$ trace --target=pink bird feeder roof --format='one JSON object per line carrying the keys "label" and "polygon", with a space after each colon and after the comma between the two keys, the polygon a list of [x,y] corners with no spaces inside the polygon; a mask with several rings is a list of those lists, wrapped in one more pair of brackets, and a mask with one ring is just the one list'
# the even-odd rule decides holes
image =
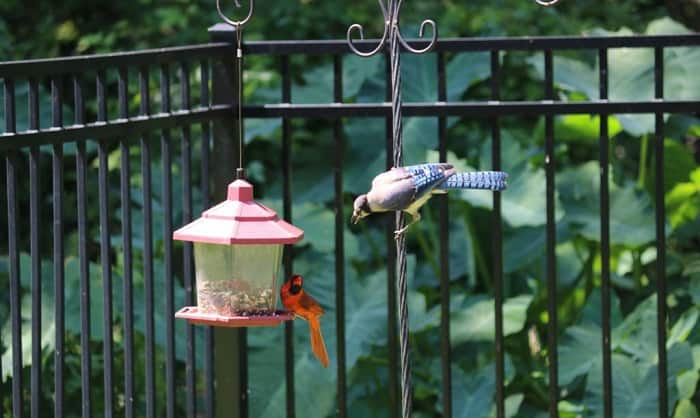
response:
{"label": "pink bird feeder roof", "polygon": [[253,200],[253,186],[244,180],[236,180],[228,186],[227,200],[205,211],[200,218],[174,232],[173,238],[177,240],[229,245],[236,244],[290,244],[298,242],[303,238],[304,231],[278,218],[277,213],[273,210]]}

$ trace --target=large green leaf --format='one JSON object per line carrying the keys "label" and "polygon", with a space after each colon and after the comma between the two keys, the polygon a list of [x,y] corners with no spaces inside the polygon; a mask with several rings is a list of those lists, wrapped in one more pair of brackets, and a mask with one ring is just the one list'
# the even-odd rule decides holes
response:
{"label": "large green leaf", "polygon": [[[546,202],[544,198],[546,193],[545,174],[543,168],[534,168],[528,159],[535,150],[523,149],[514,137],[510,135],[504,135],[502,140],[503,146],[503,170],[508,173],[508,188],[501,193],[502,199],[502,214],[505,221],[513,227],[536,226],[545,224]],[[492,194],[481,190],[461,190],[460,196],[474,206],[488,208],[492,208]],[[481,149],[480,170],[491,170],[491,156],[490,144],[484,144]],[[555,220],[559,221],[564,215],[557,191],[555,194]]]}
{"label": "large green leaf", "polygon": [[[598,98],[598,83],[597,70],[591,67],[584,62],[569,58],[555,55],[553,60],[554,72],[554,81],[561,89],[580,92],[584,94],[589,98]],[[537,75],[543,80],[545,72],[543,54],[538,54],[528,58],[528,63],[534,67]]]}
{"label": "large green leaf", "polygon": [[624,319],[623,323],[613,330],[613,339],[622,350],[636,360],[643,361],[650,364],[654,363],[657,356],[656,328],[648,325],[656,323],[656,318],[657,304],[656,295],[652,295],[637,305],[633,311]]}
{"label": "large green leaf", "polygon": [[[292,211],[294,215],[295,225],[304,230],[304,240],[300,242],[300,245],[311,244],[315,250],[324,253],[333,253],[335,249],[334,229],[335,221],[335,212],[322,205],[307,202],[292,206]],[[358,241],[357,237],[345,228],[343,233],[345,253],[346,257],[354,257],[358,252]],[[281,202],[277,200],[264,200],[264,204],[272,208],[282,208]],[[343,221],[346,224],[349,220],[349,214]]]}
{"label": "large green leaf", "polygon": [[[452,311],[450,322],[450,336],[452,344],[458,344],[469,341],[493,341],[495,337],[494,330],[495,322],[494,300],[479,296],[469,296],[457,295],[451,303]],[[505,336],[521,331],[525,322],[527,309],[533,298],[532,295],[521,295],[505,300],[503,307],[503,331]]]}
{"label": "large green leaf", "polygon": [[[255,330],[249,333],[249,341],[257,334],[268,334],[259,337],[268,344],[260,349],[251,348],[249,354],[249,390],[251,415],[275,418],[286,417],[286,389],[284,377],[284,346],[281,329],[276,328],[269,330]],[[295,346],[294,372],[296,388],[295,394],[296,412],[301,416],[311,416],[324,417],[330,415],[335,401],[335,387],[334,383],[335,373],[332,366],[326,370],[310,353],[306,324],[301,321],[295,321]],[[331,357],[334,352],[328,347]],[[298,337],[303,335],[303,340]]]}
{"label": "large green leaf", "polygon": [[682,399],[679,403],[673,418],[698,418],[698,412],[696,407],[693,402],[687,399]]}
{"label": "large green leaf", "polygon": [[674,228],[685,223],[690,222],[696,219],[700,213],[700,168],[697,168],[690,173],[690,181],[679,183],[674,186],[666,195],[665,200],[671,224]]}
{"label": "large green leaf", "polygon": [[[504,272],[513,273],[525,269],[535,277],[544,277],[546,268],[545,257],[546,231],[544,227],[522,227],[505,231],[504,254],[508,255],[504,260]],[[589,251],[578,249],[570,240],[571,234],[560,223],[557,227],[557,242],[561,242],[555,248],[557,268],[557,279],[559,284],[563,289],[572,286],[580,275]]]}
{"label": "large green leaf", "polygon": [[477,52],[473,53],[461,53],[456,55],[448,64],[446,68],[447,82],[447,92],[448,100],[453,101],[459,100],[464,92],[470,87],[478,82],[489,78],[491,74],[490,59],[490,54],[487,52]]}
{"label": "large green leaf", "polygon": [[[557,178],[557,185],[566,213],[564,221],[573,226],[585,237],[592,240],[599,240],[600,235],[599,192],[599,165],[593,160],[580,166],[566,169]],[[649,197],[645,192],[636,190],[631,183],[620,186],[610,182],[610,238],[612,243],[616,243],[639,246],[653,240],[655,236],[653,225],[654,214]]]}
{"label": "large green leaf", "polygon": [[[627,418],[654,418],[658,416],[658,378],[656,362],[637,361],[621,354],[614,353],[612,357],[613,381],[613,407],[616,417]],[[674,383],[676,376],[685,370],[692,368],[692,357],[688,343],[674,345],[668,352],[668,384],[670,389],[669,394],[669,413],[679,397]],[[603,388],[601,363],[597,362],[590,370],[587,381],[585,400],[586,407],[591,411],[593,417],[603,417]]]}
{"label": "large green leaf", "polygon": [[[491,363],[470,374],[465,373],[461,368],[452,366],[452,402],[453,416],[457,418],[487,418],[492,415],[493,403],[493,398],[496,383],[495,378],[495,365]],[[510,381],[514,374],[512,363],[509,356],[505,356],[505,380]],[[511,416],[515,414],[519,405],[518,398],[511,399],[511,408],[507,415]]]}
{"label": "large green leaf", "polygon": [[592,366],[600,361],[601,351],[601,337],[602,333],[600,327],[595,324],[587,323],[585,324],[572,326],[566,329],[562,343],[559,346],[559,376],[560,384],[567,385],[578,376],[588,373]]}
{"label": "large green leaf", "polygon": [[[650,48],[613,48],[608,51],[609,85],[609,101],[646,101],[654,99],[654,51]],[[700,70],[700,52],[697,48],[684,47],[680,48],[664,48],[664,97],[668,99],[683,100],[691,100],[700,98],[700,80],[695,76]],[[564,90],[581,92],[591,99],[598,99],[598,69],[576,60],[555,56],[554,81]],[[633,135],[637,136],[655,131],[653,115],[642,115],[622,114],[617,117],[624,129]],[[645,33],[650,35],[667,34],[679,34],[690,33],[689,30],[667,18],[662,18],[649,24]],[[544,78],[543,60],[539,56],[530,58],[529,63],[534,66],[539,77]],[[597,30],[595,35],[633,35],[629,29],[623,29],[616,32]]]}
{"label": "large green leaf", "polygon": [[[597,146],[600,136],[600,116],[594,115],[577,114],[575,115],[566,115],[556,118],[556,124],[555,129],[557,141],[569,142]],[[608,136],[610,139],[622,131],[622,127],[617,119],[612,116],[608,116]],[[538,134],[540,129],[544,129],[544,125],[540,123],[538,126]]]}
{"label": "large green leaf", "polygon": [[[28,366],[32,364],[32,313],[31,284],[31,258],[29,254],[20,253],[20,283],[23,290],[20,309],[21,337],[22,348],[21,352],[22,366]],[[53,285],[51,281],[52,273],[52,264],[46,260],[39,265],[42,281],[41,289],[38,293],[41,298],[41,313],[42,319],[39,344],[43,350],[53,350],[55,343],[55,322],[47,318],[53,318],[54,310]],[[12,375],[13,352],[11,348],[12,334],[12,325],[8,315],[2,323],[2,340],[7,348],[2,355],[2,373],[1,380],[4,381]]]}

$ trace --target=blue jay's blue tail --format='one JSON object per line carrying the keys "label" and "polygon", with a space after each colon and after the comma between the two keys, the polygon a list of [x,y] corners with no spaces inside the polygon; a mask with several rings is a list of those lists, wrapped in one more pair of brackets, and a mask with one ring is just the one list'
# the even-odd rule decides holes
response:
{"label": "blue jay's blue tail", "polygon": [[482,189],[498,191],[505,189],[507,186],[507,173],[494,171],[481,171],[479,172],[459,172],[454,174],[439,186],[440,189]]}

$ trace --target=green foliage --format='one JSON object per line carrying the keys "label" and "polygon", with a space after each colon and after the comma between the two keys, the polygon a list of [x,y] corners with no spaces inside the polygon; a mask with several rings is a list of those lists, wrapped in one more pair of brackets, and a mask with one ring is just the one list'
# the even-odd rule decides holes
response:
{"label": "green foliage", "polygon": [[[654,220],[653,117],[646,115],[609,115],[610,188],[614,412],[619,417],[654,417],[658,408],[656,326],[656,261]],[[560,416],[602,417],[601,278],[598,141],[600,116],[568,115],[555,118],[557,172],[555,202],[559,335]],[[547,292],[545,280],[545,185],[542,120],[507,116],[501,119],[502,167],[511,174],[509,189],[502,193],[506,417],[546,417],[547,400]],[[333,187],[334,127],[324,120],[293,121],[293,222],[305,230],[305,240],[295,248],[294,271],[306,276],[305,284],[327,311],[322,322],[332,366],[324,370],[310,353],[306,323],[294,321],[297,416],[334,416],[336,405],[336,332]],[[207,41],[206,26],[217,21],[212,2],[140,2],[80,4],[74,1],[50,4],[50,15],[31,15],[12,0],[0,6],[0,53],[9,58],[106,51]],[[700,358],[698,319],[700,315],[700,167],[685,143],[700,135],[698,115],[667,116],[664,134],[668,304],[669,415],[679,418],[698,417]],[[450,232],[450,318],[454,416],[459,417],[495,417],[494,302],[491,194],[480,190],[449,194]],[[388,219],[378,216],[344,230],[346,359],[350,416],[388,417],[387,258],[383,228]],[[681,33],[687,30],[666,19],[648,21],[663,15],[659,1],[625,0],[603,7],[598,3],[564,2],[556,9],[541,9],[518,0],[491,3],[418,2],[405,5],[404,32],[409,35],[420,16],[436,16],[443,36],[573,34],[601,25],[609,30],[590,33]],[[439,417],[441,410],[439,247],[436,206],[433,201],[422,210],[423,221],[409,231],[409,304],[416,417]],[[340,38],[350,22],[367,22],[369,32],[378,31],[377,4],[298,0],[260,9],[246,35],[250,38]],[[284,342],[281,329],[252,329],[248,335],[251,416],[285,417]],[[372,177],[385,168],[385,120],[374,119],[343,120],[343,162],[344,218],[350,214],[352,197],[366,190]],[[251,120],[246,123],[248,174],[256,183],[256,197],[281,212],[280,120]],[[67,210],[66,305],[68,410],[79,411],[79,293],[74,209]],[[633,100],[653,98],[653,50],[620,48],[609,50],[611,100]],[[462,170],[491,169],[490,122],[482,118],[448,118],[448,160]],[[447,55],[448,100],[485,100],[489,95],[490,60],[488,52]],[[598,99],[598,68],[593,54],[574,52],[554,55],[556,92],[561,100]],[[383,58],[343,57],[343,89],[345,102],[385,101],[385,63]],[[137,379],[143,381],[144,330],[142,176],[135,172],[131,180],[135,258],[134,279]],[[501,55],[504,99],[540,99],[543,56],[515,52]],[[102,302],[97,204],[88,208],[94,387],[101,386]],[[700,60],[697,48],[665,49],[665,96],[676,99],[698,99]],[[292,61],[294,103],[329,102],[332,96],[331,62],[313,57]],[[437,71],[435,56],[403,56],[404,101],[436,101]],[[437,161],[437,121],[433,118],[404,118],[405,162]],[[270,57],[250,57],[246,69],[246,101],[263,103],[279,101],[280,79]],[[44,382],[51,381],[53,345],[53,267],[46,256],[42,266],[42,345]],[[115,319],[112,331],[118,346],[124,341],[121,309],[123,267],[120,203],[111,198]],[[154,143],[152,154],[156,289],[163,289],[163,227],[160,153]],[[30,368],[30,257],[21,255],[23,338],[23,366]],[[7,294],[0,305],[3,382],[11,378]],[[156,353],[159,364],[163,362],[165,310],[163,298],[156,298]],[[173,161],[174,225],[182,224],[181,168]],[[96,150],[88,141],[88,201],[96,202]],[[119,150],[112,150],[109,157],[111,196],[118,196]],[[26,89],[18,85],[18,124],[26,127]],[[183,271],[179,261],[175,266],[177,307],[184,302]],[[184,370],[185,346],[179,339],[176,348],[178,370]],[[50,185],[48,156],[42,154],[42,185]],[[0,285],[7,287],[8,263],[0,257]],[[50,255],[50,231],[46,227],[41,252]],[[74,163],[74,147],[66,147],[66,167]],[[158,390],[158,415],[162,415],[164,391]],[[49,121],[48,106],[41,106],[43,126]],[[130,163],[137,168],[140,157],[135,147]],[[18,227],[23,238],[29,229],[24,218]],[[52,395],[47,388],[42,401],[48,406]],[[123,382],[122,368],[117,367],[115,381]],[[201,191],[195,187],[194,202],[201,203]],[[115,365],[123,361],[121,349],[116,351]],[[184,336],[184,326],[178,322],[177,336]],[[75,193],[67,190],[67,201],[74,202]],[[74,180],[74,171],[66,169],[67,180]],[[49,209],[43,210],[41,220],[50,219]],[[158,372],[158,389],[162,388],[164,376]],[[196,349],[204,346],[198,331]],[[136,409],[144,408],[140,393]],[[198,350],[198,374],[203,361]],[[178,395],[178,412],[185,408]]]}

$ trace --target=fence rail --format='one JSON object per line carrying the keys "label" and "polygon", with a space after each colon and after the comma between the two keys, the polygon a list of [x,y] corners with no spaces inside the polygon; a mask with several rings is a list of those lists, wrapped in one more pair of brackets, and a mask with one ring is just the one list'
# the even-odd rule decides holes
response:
{"label": "fence rail", "polygon": [[[173,316],[177,303],[194,301],[192,248],[171,242],[172,225],[189,222],[196,210],[208,207],[214,158],[222,161],[215,144],[231,142],[232,133],[225,121],[233,115],[231,29],[218,25],[212,29],[212,44],[114,54],[0,63],[0,78],[4,87],[4,132],[0,133],[0,151],[5,162],[4,191],[6,195],[8,281],[2,281],[9,309],[3,320],[10,320],[11,339],[0,344],[12,353],[10,376],[0,395],[0,416],[24,417],[28,406],[31,417],[76,415],[77,411],[66,411],[66,375],[73,372],[81,375],[80,402],[82,416],[204,416],[222,415],[225,403],[235,416],[248,416],[246,330],[234,331],[242,347],[234,362],[239,386],[230,386],[231,376],[214,366],[216,344],[225,344],[212,329],[177,328]],[[558,417],[557,300],[554,125],[555,114],[655,114],[656,236],[658,295],[659,418],[668,416],[668,382],[666,374],[666,300],[664,184],[664,113],[700,113],[700,100],[664,100],[664,47],[700,47],[700,34],[664,36],[646,36],[444,39],[436,44],[438,102],[404,104],[404,115],[438,118],[438,148],[441,162],[447,158],[447,117],[486,117],[491,127],[492,169],[501,169],[501,117],[513,115],[544,116],[546,187],[546,276],[548,291],[549,416]],[[344,214],[343,209],[343,118],[372,117],[390,119],[390,103],[343,103],[343,55],[351,53],[345,41],[254,41],[245,44],[245,53],[280,57],[281,101],[244,107],[245,118],[282,118],[283,217],[292,222],[291,166],[294,118],[333,118],[334,222],[337,325],[337,406],[339,417],[349,416],[346,367]],[[604,416],[612,417],[610,225],[609,148],[607,117],[600,117],[600,195]],[[608,100],[608,49],[629,48],[654,48],[654,98],[628,102]],[[599,98],[580,102],[555,101],[553,51],[583,49],[598,53]],[[447,53],[490,51],[490,100],[475,102],[447,102],[445,61]],[[498,54],[505,51],[543,51],[544,66],[543,101],[501,101],[501,66]],[[333,90],[328,104],[299,104],[292,101],[290,57],[297,55],[330,55],[333,59]],[[496,416],[504,417],[503,241],[501,196],[495,192],[493,200],[492,245],[495,298]],[[449,221],[446,198],[439,201],[441,325],[443,416],[451,416],[449,305]],[[393,236],[387,227],[387,295],[390,416],[398,416],[397,352]],[[295,417],[295,391],[305,390],[295,385],[293,327],[285,326],[287,417]],[[42,340],[47,321],[53,324],[53,383],[42,381]],[[70,353],[71,359],[80,358],[79,368],[65,366],[67,328],[80,336],[81,354]],[[101,336],[91,332],[96,326],[90,306],[98,295],[102,306]],[[53,315],[42,310],[42,288],[53,282]],[[146,353],[133,352],[136,323],[142,319]],[[40,230],[51,216],[52,243],[40,242]],[[76,282],[65,272],[72,256],[77,262]],[[32,315],[22,315],[22,300],[28,291]],[[293,272],[293,258],[288,251],[284,259],[285,275]],[[145,382],[134,382],[134,368],[145,367]],[[132,163],[139,166],[142,183],[134,187]],[[76,236],[77,254],[69,254],[67,236]],[[143,254],[135,255],[131,244],[137,239],[144,241]],[[28,108],[25,119],[18,118],[18,96]],[[159,81],[159,94],[151,98],[150,83],[155,76]],[[66,312],[79,308],[78,324],[70,323]],[[124,271],[114,271],[116,252],[123,258]],[[27,340],[31,348],[31,363],[21,357]],[[42,121],[41,103],[50,103],[47,121]],[[144,289],[133,289],[136,272],[143,279]],[[387,167],[391,166],[391,140],[386,138]],[[28,246],[30,274],[21,271]],[[22,372],[30,363],[29,393]],[[374,40],[356,42],[359,48],[374,46]],[[42,265],[48,249],[51,255],[51,268]],[[108,169],[116,164],[120,167],[118,180]],[[234,387],[237,393],[227,398],[220,392]],[[157,338],[163,337],[163,351],[157,355]],[[48,192],[52,209],[41,207]],[[195,347],[205,359],[199,367]],[[103,360],[91,354],[99,346]],[[54,392],[53,399],[42,397],[42,392]],[[115,344],[114,329],[118,329],[121,339]],[[90,287],[102,286],[101,297]],[[32,337],[21,336],[28,326]],[[95,378],[95,363],[102,373]],[[410,42],[420,49],[423,41]]]}

